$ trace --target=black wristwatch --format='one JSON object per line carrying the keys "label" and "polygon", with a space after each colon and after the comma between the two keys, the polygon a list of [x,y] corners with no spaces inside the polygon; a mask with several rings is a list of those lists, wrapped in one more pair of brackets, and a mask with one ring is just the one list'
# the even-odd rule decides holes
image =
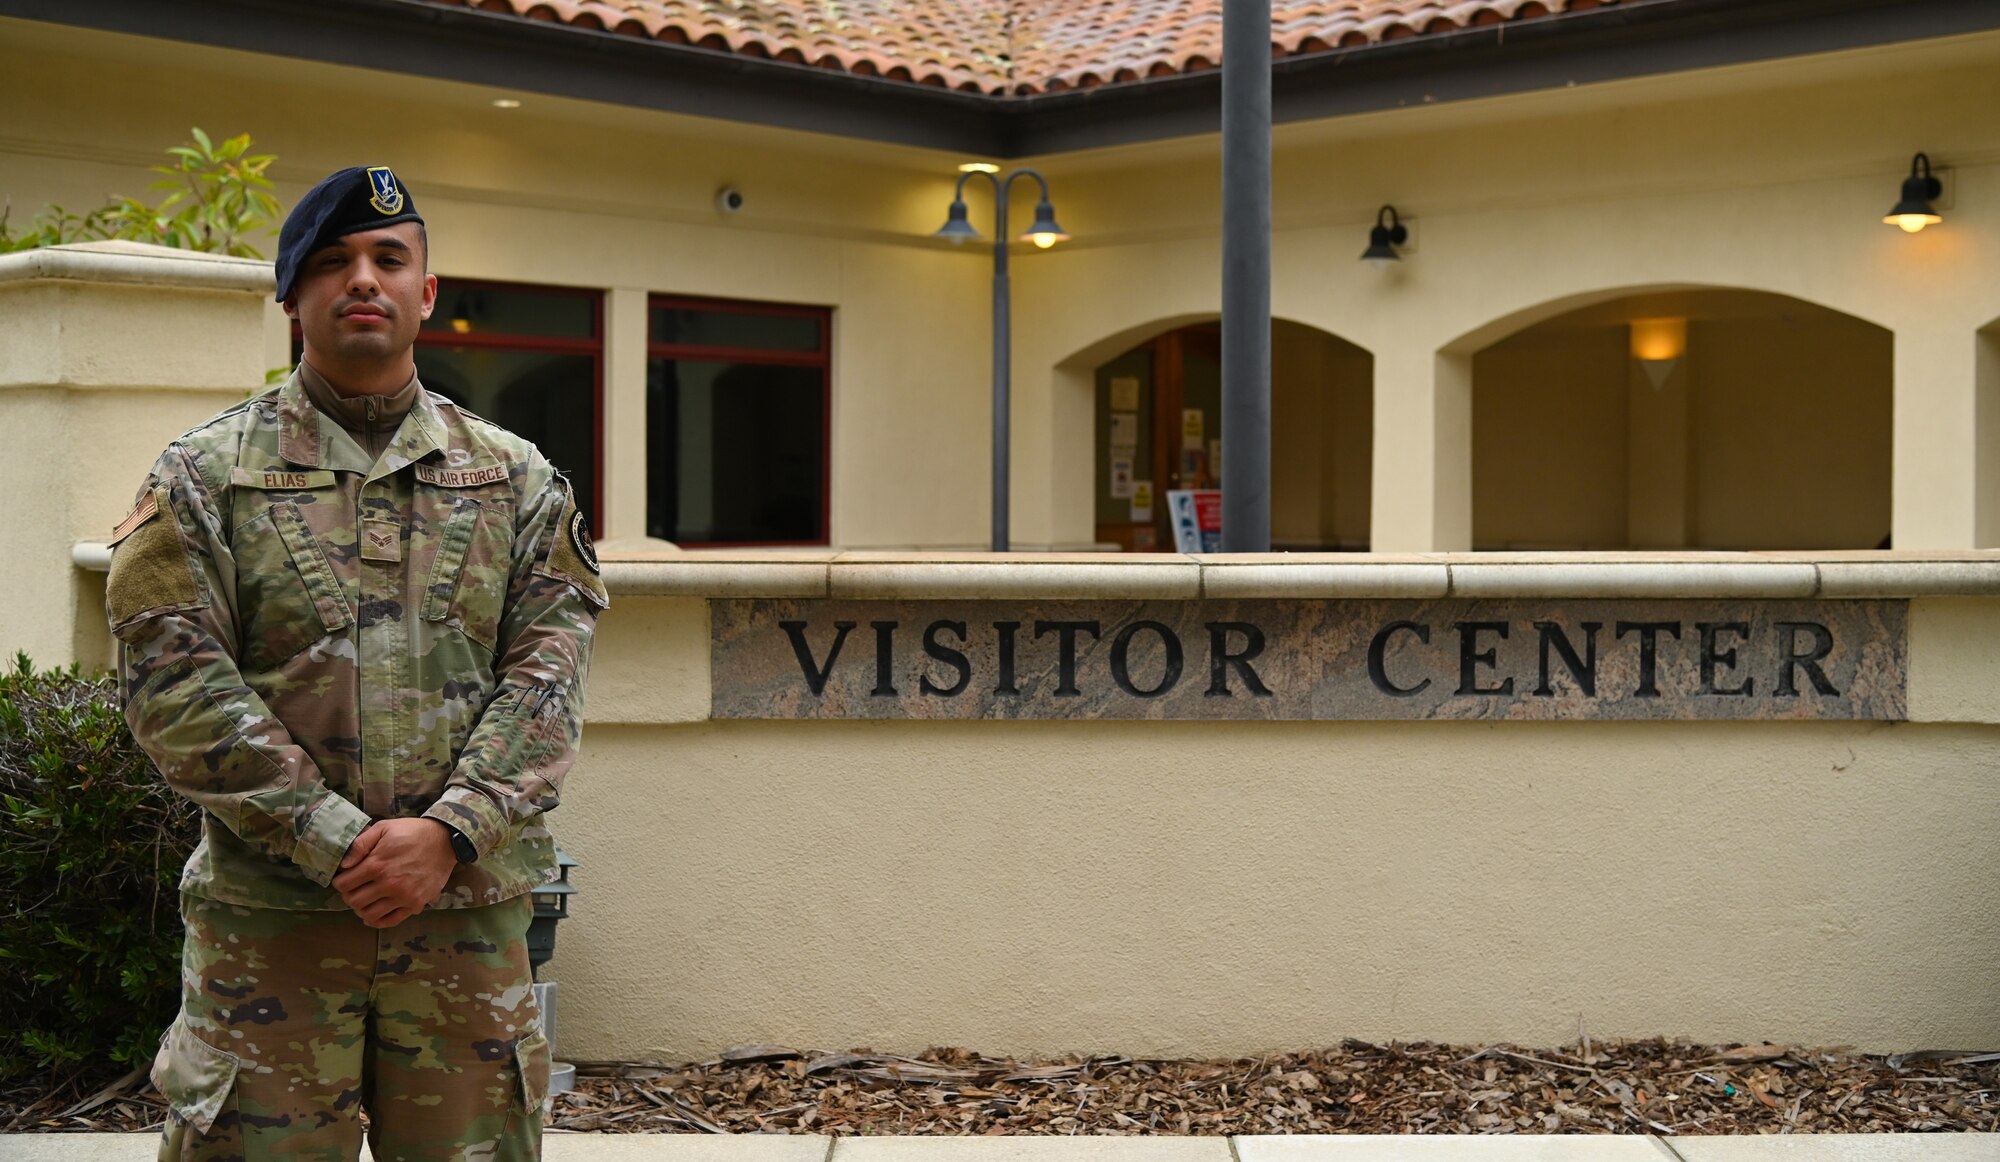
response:
{"label": "black wristwatch", "polygon": [[475,844],[463,832],[449,824],[445,824],[449,834],[451,846],[458,862],[462,864],[469,864],[477,861],[479,854]]}

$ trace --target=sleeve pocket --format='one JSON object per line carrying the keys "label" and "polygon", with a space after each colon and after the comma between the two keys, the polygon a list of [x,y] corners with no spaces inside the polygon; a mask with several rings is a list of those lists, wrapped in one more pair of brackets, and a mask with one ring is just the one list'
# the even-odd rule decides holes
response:
{"label": "sleeve pocket", "polygon": [[114,551],[107,586],[107,608],[111,625],[119,629],[146,612],[162,609],[183,609],[202,605],[202,596],[172,508],[158,503],[167,496],[163,486],[153,493],[154,514],[141,517],[137,527],[124,534]]}
{"label": "sleeve pocket", "polygon": [[151,1072],[151,1080],[165,1098],[174,1117],[207,1134],[232,1093],[239,1068],[238,1058],[205,1042],[186,1026],[183,1018],[177,1017],[164,1036]]}

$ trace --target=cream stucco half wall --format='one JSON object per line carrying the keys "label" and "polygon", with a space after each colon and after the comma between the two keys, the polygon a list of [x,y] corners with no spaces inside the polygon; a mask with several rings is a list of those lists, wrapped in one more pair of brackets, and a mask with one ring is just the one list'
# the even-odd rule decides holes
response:
{"label": "cream stucco half wall", "polygon": [[[565,1052],[581,1057],[691,1059],[746,1041],[904,1052],[944,1043],[1012,1053],[1247,1054],[1358,1037],[1559,1044],[1583,1022],[1593,1034],[1855,1045],[1875,1052],[1994,1041],[2000,922],[1976,903],[2000,888],[2000,673],[1984,643],[2000,633],[2000,556],[1844,555],[1187,558],[926,560],[910,555],[680,557],[609,562],[614,599],[593,673],[587,748],[552,822],[582,866],[551,974],[563,984]],[[1077,598],[1096,590],[1107,596],[1530,596],[1903,598],[1910,600],[1909,722],[1388,723],[709,721],[710,671],[639,642],[703,642],[711,598],[770,596]]]}
{"label": "cream stucco half wall", "polygon": [[40,665],[102,664],[109,655],[101,574],[76,571],[70,558],[73,543],[102,540],[131,507],[146,473],[167,443],[186,429],[262,388],[260,301],[272,294],[271,264],[135,244],[102,241],[0,256],[0,428],[8,454],[0,458],[0,489],[19,500],[0,532],[0,583],[10,594],[0,648],[25,651]]}

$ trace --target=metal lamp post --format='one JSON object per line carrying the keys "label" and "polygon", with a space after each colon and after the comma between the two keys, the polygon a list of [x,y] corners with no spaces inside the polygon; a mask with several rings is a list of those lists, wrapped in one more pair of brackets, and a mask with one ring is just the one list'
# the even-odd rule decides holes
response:
{"label": "metal lamp post", "polygon": [[1039,185],[1040,195],[1032,224],[1020,237],[1044,249],[1069,237],[1055,221],[1046,180],[1036,171],[1022,168],[1002,176],[992,167],[969,168],[959,179],[945,225],[934,235],[957,243],[980,238],[979,232],[970,225],[963,195],[965,183],[976,175],[985,177],[994,185],[996,200],[994,243],[992,366],[993,389],[992,514],[992,550],[1000,553],[1009,549],[1010,428],[1010,294],[1008,264],[1007,208],[1014,180],[1029,176]]}
{"label": "metal lamp post", "polygon": [[[569,898],[577,889],[569,883],[569,871],[579,863],[557,847],[555,854],[559,870],[559,880],[534,889],[531,894],[533,914],[526,940],[532,979],[553,955],[557,923],[568,916]],[[549,1044],[552,1058],[557,1046],[556,1012],[557,983],[535,981],[532,986],[542,1023],[542,1031]],[[551,1095],[567,1092],[574,1087],[575,1065],[552,1061],[549,1089]]]}

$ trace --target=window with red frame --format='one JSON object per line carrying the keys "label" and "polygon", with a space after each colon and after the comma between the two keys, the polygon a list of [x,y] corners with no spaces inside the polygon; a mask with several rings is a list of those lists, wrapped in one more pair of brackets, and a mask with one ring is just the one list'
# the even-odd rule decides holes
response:
{"label": "window with red frame", "polygon": [[830,311],[820,308],[653,295],[649,315],[648,414],[648,533],[653,536],[692,546],[824,544],[828,542],[830,395]]}
{"label": "window with red frame", "polygon": [[[420,330],[413,356],[424,387],[534,443],[571,481],[580,509],[601,529],[602,293],[595,290],[441,278],[436,309]],[[294,324],[294,356],[303,350]]]}

